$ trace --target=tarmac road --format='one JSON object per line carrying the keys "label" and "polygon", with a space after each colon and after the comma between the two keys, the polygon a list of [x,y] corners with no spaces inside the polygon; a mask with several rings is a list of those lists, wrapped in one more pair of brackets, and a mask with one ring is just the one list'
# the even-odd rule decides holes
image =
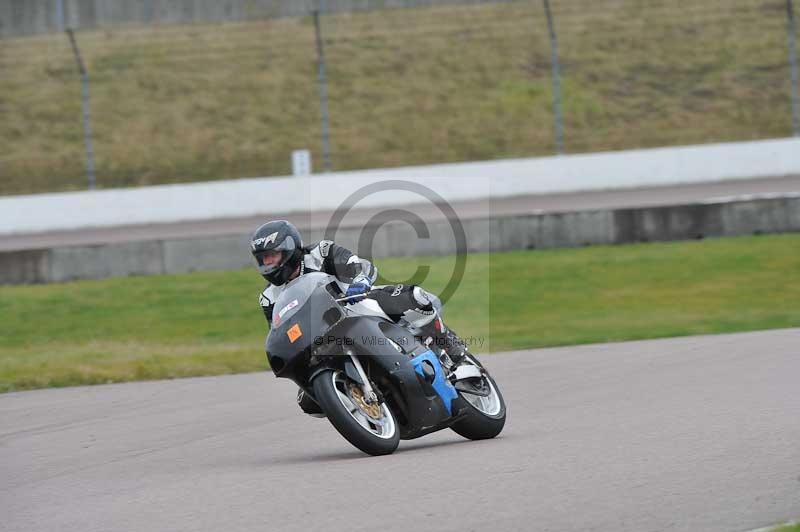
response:
{"label": "tarmac road", "polygon": [[[461,219],[552,212],[565,212],[728,201],[735,199],[783,196],[800,194],[800,176],[737,180],[654,187],[520,196],[471,201],[455,202],[451,205]],[[203,220],[160,224],[126,225],[120,220],[121,226],[20,234],[3,234],[0,227],[0,252],[71,246],[79,246],[149,240],[174,239],[231,235],[248,235],[257,227],[269,219],[288,219],[302,229],[327,227],[335,211],[296,213],[268,212],[281,207],[265,205],[265,214],[253,217]],[[376,214],[386,208],[355,208],[344,220],[342,226],[362,226]],[[412,210],[428,222],[443,216],[437,207],[429,204],[414,205]]]}
{"label": "tarmac road", "polygon": [[482,357],[504,391],[510,410],[505,431],[494,441],[470,442],[449,431],[402,443],[394,456],[370,458],[351,447],[326,421],[301,415],[293,402],[294,386],[267,373],[15,393],[0,396],[0,531],[298,531],[317,530],[378,531],[437,530],[470,531],[740,531],[800,518],[800,328],[775,331],[522,351]]}

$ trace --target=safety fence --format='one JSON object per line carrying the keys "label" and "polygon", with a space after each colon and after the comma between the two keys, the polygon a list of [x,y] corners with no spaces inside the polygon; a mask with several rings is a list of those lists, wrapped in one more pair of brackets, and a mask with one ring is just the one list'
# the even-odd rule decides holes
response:
{"label": "safety fence", "polygon": [[[287,19],[265,11],[233,17],[226,23],[160,24],[143,27],[104,26],[96,8],[93,28],[72,25],[83,2],[61,3],[65,32],[0,40],[0,195],[292,174],[291,152],[309,149],[314,171],[359,169],[783,137],[800,133],[794,0],[543,0],[499,2],[352,2],[340,2],[283,2],[305,10]],[[183,1],[185,13],[199,13],[202,2]],[[144,10],[146,2],[130,2],[131,9]],[[166,14],[174,3],[157,3]],[[59,16],[57,4],[45,17]],[[205,2],[223,7],[236,2]]]}

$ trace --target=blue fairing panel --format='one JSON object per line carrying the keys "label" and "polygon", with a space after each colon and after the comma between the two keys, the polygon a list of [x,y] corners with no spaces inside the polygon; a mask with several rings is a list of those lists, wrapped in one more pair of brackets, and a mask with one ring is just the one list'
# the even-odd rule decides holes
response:
{"label": "blue fairing panel", "polygon": [[449,413],[452,414],[452,401],[458,397],[458,393],[449,381],[445,378],[444,371],[436,355],[430,349],[411,360],[412,365],[417,373],[424,377],[422,366],[423,361],[428,361],[434,369],[435,373],[435,377],[432,385],[434,389],[442,399]]}

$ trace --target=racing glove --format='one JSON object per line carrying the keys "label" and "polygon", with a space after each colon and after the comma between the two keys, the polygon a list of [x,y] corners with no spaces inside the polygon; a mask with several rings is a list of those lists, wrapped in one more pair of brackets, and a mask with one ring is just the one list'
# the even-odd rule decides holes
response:
{"label": "racing glove", "polygon": [[347,302],[351,303],[359,301],[365,298],[367,294],[371,287],[368,283],[362,282],[352,282],[348,287],[345,295],[346,297],[357,296],[363,296],[361,297],[354,297]]}

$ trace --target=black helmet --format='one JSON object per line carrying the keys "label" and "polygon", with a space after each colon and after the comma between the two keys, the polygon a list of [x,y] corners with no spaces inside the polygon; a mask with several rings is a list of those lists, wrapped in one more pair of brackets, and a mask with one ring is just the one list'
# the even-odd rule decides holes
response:
{"label": "black helmet", "polygon": [[[259,271],[266,280],[275,285],[283,285],[288,281],[290,276],[301,262],[303,254],[303,246],[300,234],[296,227],[288,221],[283,220],[269,221],[257,229],[251,239],[251,251],[257,262]],[[264,266],[264,257],[277,252],[281,254],[280,261],[270,266]]]}

